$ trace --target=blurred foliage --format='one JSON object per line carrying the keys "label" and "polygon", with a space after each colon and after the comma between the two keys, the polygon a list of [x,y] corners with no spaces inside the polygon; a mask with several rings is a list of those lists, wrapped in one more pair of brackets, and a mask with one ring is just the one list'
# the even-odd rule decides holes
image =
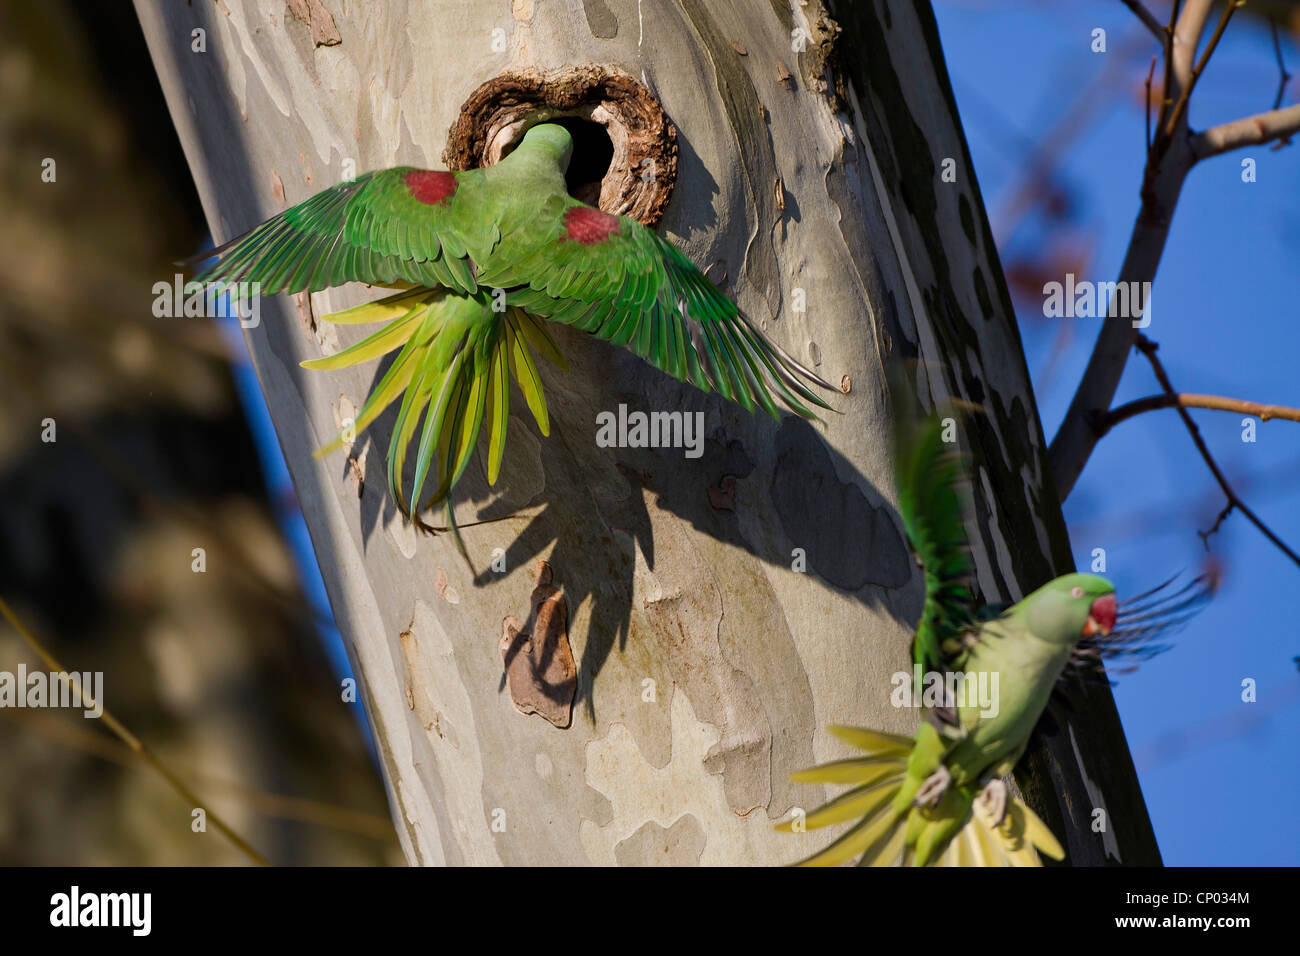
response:
{"label": "blurred foliage", "polygon": [[[331,673],[291,557],[273,522],[255,452],[234,393],[224,341],[210,319],[154,318],[152,285],[177,273],[173,260],[198,248],[206,227],[130,3],[0,3],[0,403],[0,590],[57,657],[75,671],[104,671],[104,703],[274,863],[329,864],[401,863],[382,784],[365,741]],[[214,830],[191,832],[191,808],[97,723],[77,711],[0,709],[0,862],[28,864],[221,864],[247,862]],[[38,661],[6,625],[0,625],[0,670],[35,669]],[[206,551],[206,573],[191,570],[193,548]],[[42,441],[45,420],[54,420],[56,442]],[[55,160],[53,182],[41,179],[46,159]]]}

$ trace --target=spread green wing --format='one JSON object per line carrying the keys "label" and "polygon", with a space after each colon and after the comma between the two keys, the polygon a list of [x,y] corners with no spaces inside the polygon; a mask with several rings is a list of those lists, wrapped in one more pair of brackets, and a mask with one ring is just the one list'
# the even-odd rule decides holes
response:
{"label": "spread green wing", "polygon": [[[765,337],[739,311],[734,302],[712,285],[685,255],[649,229],[628,217],[610,215],[562,195],[546,201],[534,227],[546,231],[514,262],[502,254],[480,278],[481,283],[511,288],[508,302],[550,320],[565,323],[627,348],[672,376],[737,402],[750,411],[757,405],[776,418],[779,412],[774,397],[805,418],[816,418],[808,406],[831,407],[804,384],[832,387]],[[508,237],[502,244],[503,252],[512,245]]]}
{"label": "spread green wing", "polygon": [[497,199],[483,182],[481,170],[454,173],[405,167],[373,171],[323,191],[259,225],[246,234],[206,254],[205,259],[215,256],[219,259],[195,278],[202,283],[258,282],[263,295],[315,291],[352,281],[388,285],[404,282],[423,286],[440,286],[467,293],[477,290],[470,254],[487,255],[499,237],[492,212]]}
{"label": "spread green wing", "polygon": [[936,417],[915,427],[900,426],[896,439],[896,463],[900,510],[906,533],[924,569],[926,589],[925,603],[912,646],[913,660],[927,671],[943,671],[957,666],[963,651],[962,635],[976,624],[976,611],[971,581],[973,572],[969,545],[965,533],[958,484],[962,477],[962,462],[955,443],[944,443],[942,422]]}

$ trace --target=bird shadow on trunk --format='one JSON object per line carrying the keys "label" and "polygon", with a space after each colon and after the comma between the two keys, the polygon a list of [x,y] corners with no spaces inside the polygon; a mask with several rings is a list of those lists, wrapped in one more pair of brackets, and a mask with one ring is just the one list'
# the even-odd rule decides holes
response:
{"label": "bird shadow on trunk", "polygon": [[[799,659],[775,576],[745,561],[718,562],[733,548],[775,568],[800,569],[810,588],[830,588],[870,609],[883,609],[909,629],[920,609],[923,593],[897,518],[885,496],[810,423],[786,414],[779,423],[682,384],[631,355],[575,330],[550,326],[571,366],[566,373],[539,362],[551,410],[551,436],[540,439],[512,385],[514,411],[498,487],[487,487],[482,446],[453,494],[480,588],[488,588],[502,576],[490,568],[488,551],[500,539],[506,568],[520,568],[545,555],[568,602],[571,622],[580,619],[578,698],[594,721],[593,684],[615,649],[626,651],[635,619],[649,620],[656,640],[668,642],[652,652],[672,656],[674,635],[702,609],[675,611],[677,603],[705,601],[734,637],[761,627],[765,644],[787,642],[789,660]],[[204,98],[207,121],[196,125],[200,148],[224,169],[241,170],[249,188],[221,197],[221,217],[233,232],[252,226],[270,212],[255,201],[266,173],[244,152],[240,139],[221,133],[244,125],[227,97]],[[621,403],[630,411],[702,413],[707,424],[703,455],[688,459],[681,448],[599,447],[594,416],[601,411],[617,412]],[[287,379],[300,397],[316,393],[294,360],[315,321],[305,307],[286,301],[284,309],[267,302],[261,327],[247,336],[265,389],[274,403],[279,379]],[[356,478],[354,460],[368,454],[372,476],[364,479],[358,518],[363,548],[396,517],[382,477],[396,412],[393,405],[330,467],[344,484]],[[683,137],[678,200],[691,210],[690,229],[716,225],[711,197],[721,188]],[[662,598],[647,594],[637,608],[639,562],[658,579],[685,556],[699,573]],[[171,51],[182,74],[189,72],[189,30],[210,20],[211,13],[166,10],[176,41]],[[306,510],[339,494],[318,470],[296,466],[292,478]],[[295,458],[314,432],[310,419],[295,423],[292,403],[274,416],[289,458]],[[726,574],[742,574],[757,598],[732,592]],[[862,407],[861,397],[830,396],[833,404],[846,413]],[[323,560],[322,569],[337,601],[340,569]],[[672,535],[671,561],[665,563],[660,538]],[[392,361],[391,355],[373,372],[372,388]],[[681,667],[692,667],[692,655],[683,652]],[[270,107],[253,101],[247,114]],[[529,517],[506,517],[527,508]]]}
{"label": "bird shadow on trunk", "polygon": [[[755,602],[772,612],[762,618],[721,606],[732,585],[718,579],[715,561],[734,548],[767,564],[800,571],[810,587],[829,588],[871,609],[882,609],[910,629],[921,607],[921,588],[908,589],[915,571],[896,511],[864,475],[824,438],[821,427],[785,413],[779,423],[679,382],[634,357],[570,329],[556,331],[571,365],[569,372],[542,366],[552,421],[550,437],[540,437],[534,424],[523,420],[518,392],[514,392],[506,455],[496,487],[487,485],[482,445],[453,494],[474,571],[475,588],[489,589],[508,571],[546,559],[568,603],[570,619],[586,604],[576,700],[595,722],[594,682],[616,647],[622,653],[635,629],[669,655],[691,651],[678,645],[692,640],[675,619],[680,612],[714,614],[731,629],[764,628],[764,642],[786,641],[797,658],[783,606],[764,571],[748,570],[746,589],[762,591]],[[596,416],[605,411],[617,420],[620,404],[627,412],[675,412],[704,423],[698,457],[688,457],[686,447],[601,447]],[[362,495],[362,525],[368,537],[394,517],[391,498],[379,493]],[[354,455],[371,443],[371,461],[384,460],[395,414],[391,409],[359,440]],[[695,570],[664,569],[659,537],[670,539],[669,559]],[[638,574],[651,574],[667,593],[638,587]],[[714,542],[701,545],[683,530],[683,523]]]}

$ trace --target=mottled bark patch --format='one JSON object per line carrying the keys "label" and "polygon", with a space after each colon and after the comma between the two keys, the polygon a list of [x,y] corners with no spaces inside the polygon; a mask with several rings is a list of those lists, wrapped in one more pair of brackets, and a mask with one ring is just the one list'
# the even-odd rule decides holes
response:
{"label": "mottled bark patch", "polygon": [[620,866],[698,866],[706,844],[706,836],[700,822],[692,815],[686,814],[666,828],[652,821],[646,823],[630,837],[615,846],[615,858]]}
{"label": "mottled bark patch", "polygon": [[342,38],[332,15],[319,0],[288,0],[288,9],[291,16],[307,25],[314,47],[341,45]]}
{"label": "mottled bark patch", "polygon": [[450,583],[445,569],[438,567],[435,578],[435,593],[443,600],[450,604],[460,604],[460,599],[459,594],[456,588]]}
{"label": "mottled bark patch", "polygon": [[617,19],[604,0],[583,0],[583,6],[588,26],[593,36],[604,39],[611,39],[617,36],[619,25]]}
{"label": "mottled bark patch", "polygon": [[500,649],[503,658],[504,679],[516,708],[525,715],[537,714],[561,729],[571,724],[572,706],[577,684],[577,672],[567,633],[568,620],[567,605],[562,592],[552,584],[552,570],[546,561],[538,561],[537,583],[532,593],[530,614],[526,625],[511,616],[504,618]]}
{"label": "mottled bark patch", "polygon": [[740,61],[741,53],[723,40],[723,33],[701,0],[682,0],[683,10],[707,48],[714,67],[716,82],[729,124],[737,136],[736,164],[742,175],[758,227],[747,246],[744,267],[745,278],[762,294],[773,317],[781,312],[781,273],[773,238],[774,229],[784,216],[784,187],[772,187],[776,171],[775,149],[768,126],[767,112],[747,71]]}

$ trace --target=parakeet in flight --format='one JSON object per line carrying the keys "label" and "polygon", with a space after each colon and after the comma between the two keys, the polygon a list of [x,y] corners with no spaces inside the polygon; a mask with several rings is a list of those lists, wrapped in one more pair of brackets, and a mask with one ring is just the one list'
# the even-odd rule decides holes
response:
{"label": "parakeet in flight", "polygon": [[[857,857],[860,865],[1040,865],[1039,852],[1060,860],[1065,853],[1047,826],[1009,789],[1003,779],[1019,760],[1054,688],[1067,676],[1102,677],[1101,660],[1123,654],[1148,656],[1164,649],[1153,640],[1185,622],[1213,591],[1213,575],[1200,577],[1179,591],[1167,593],[1170,581],[1119,606],[1112,583],[1097,575],[1076,573],[1058,577],[1010,607],[978,606],[971,587],[972,569],[958,489],[962,461],[952,445],[944,443],[937,419],[924,428],[899,431],[896,458],[900,513],[910,541],[923,567],[927,594],[912,646],[913,661],[924,674],[965,674],[967,691],[930,709],[914,738],[845,726],[829,727],[833,734],[866,754],[793,774],[796,781],[853,785],[851,789],[808,814],[801,824],[808,830],[856,820],[840,838],[800,865],[835,865]],[[969,693],[970,683],[983,673],[997,693],[993,708]],[[799,829],[793,819],[777,826],[786,831]]]}
{"label": "parakeet in flight", "polygon": [[[494,166],[457,173],[402,167],[369,172],[320,193],[204,256],[219,259],[195,278],[204,283],[259,283],[262,294],[314,291],[354,281],[400,289],[394,295],[323,318],[336,324],[388,322],[381,330],[339,353],[301,364],[313,369],[337,369],[401,350],[359,411],[355,424],[358,433],[401,396],[388,454],[387,484],[398,507],[419,524],[421,494],[431,474],[435,488],[424,507],[442,504],[459,548],[449,495],[470,460],[485,415],[488,421],[488,480],[496,483],[505,447],[511,376],[515,379],[543,435],[549,434],[548,410],[533,351],[564,369],[565,362],[541,319],[567,324],[628,348],[666,373],[753,410],[757,406],[778,417],[777,399],[802,417],[816,418],[809,406],[830,407],[804,383],[832,387],[769,340],[673,245],[633,219],[593,209],[566,193],[565,173],[574,147],[569,132],[558,124],[532,126],[512,153]],[[405,455],[418,436],[413,482],[408,497],[402,483]],[[340,447],[341,438],[320,453]]]}

